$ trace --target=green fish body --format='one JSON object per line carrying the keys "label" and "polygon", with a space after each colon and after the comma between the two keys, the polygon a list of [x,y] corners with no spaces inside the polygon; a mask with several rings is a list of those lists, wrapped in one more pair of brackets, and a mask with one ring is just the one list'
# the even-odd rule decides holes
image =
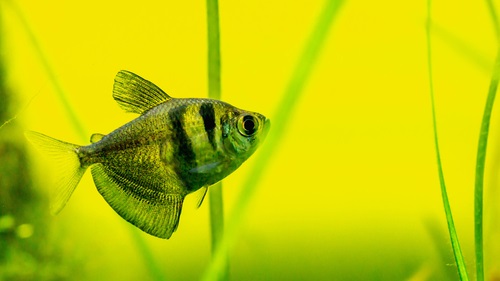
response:
{"label": "green fish body", "polygon": [[188,194],[203,187],[207,187],[223,179],[239,167],[257,148],[266,136],[270,126],[270,121],[260,114],[243,110],[218,100],[189,98],[185,99],[172,98],[152,83],[128,71],[121,71],[116,75],[113,96],[120,106],[127,111],[142,115],[107,135],[96,134],[92,135],[90,145],[80,146],[60,141],[36,132],[27,132],[28,139],[50,153],[65,157],[70,170],[56,189],[50,211],[55,214],[62,210],[85,172],[89,166],[97,189],[113,209],[126,220],[151,235],[168,239],[177,228],[184,198]]}

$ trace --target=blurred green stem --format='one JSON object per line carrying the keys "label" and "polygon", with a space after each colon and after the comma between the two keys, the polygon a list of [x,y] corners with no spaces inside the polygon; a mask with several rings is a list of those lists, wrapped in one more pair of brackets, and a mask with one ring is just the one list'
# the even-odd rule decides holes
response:
{"label": "blurred green stem", "polygon": [[[221,95],[221,74],[220,51],[220,38],[219,17],[218,0],[207,0],[207,25],[208,47],[208,79],[209,97],[213,99],[220,99]],[[210,188],[209,190],[211,238],[212,255],[218,247],[223,231],[224,226],[223,209],[222,182],[219,182]],[[223,272],[218,280],[224,280],[228,279],[228,266],[227,255],[225,255],[224,262],[225,264]]]}
{"label": "blurred green stem", "polygon": [[500,31],[497,14],[495,9],[494,4],[491,0],[487,0],[489,10],[496,34],[497,40],[497,53],[491,79],[486,103],[483,115],[478,144],[476,167],[475,186],[474,196],[475,240],[476,270],[476,280],[480,281],[484,281],[484,252],[483,229],[483,200],[484,178],[487,146],[490,122],[492,111],[500,77]]}
{"label": "blurred green stem", "polygon": [[218,0],[207,0],[207,20],[208,52],[208,77],[209,97],[215,99],[220,99],[221,95],[221,80],[220,37],[219,21]]}
{"label": "blurred green stem", "polygon": [[68,100],[66,95],[61,85],[58,80],[54,70],[53,70],[36,37],[26,19],[21,11],[18,6],[14,2],[10,1],[6,1],[11,7],[14,12],[20,21],[25,31],[41,62],[46,74],[48,75],[50,80],[61,103],[68,117],[70,122],[79,136],[83,140],[87,140],[87,134],[83,124],[82,123],[74,112],[73,108]]}
{"label": "blurred green stem", "polygon": [[492,19],[493,25],[497,39],[497,44],[500,44],[500,26],[498,20],[498,18],[494,4],[492,0],[486,0],[491,19]]}
{"label": "blurred green stem", "polygon": [[443,170],[441,161],[438,137],[436,116],[434,96],[433,86],[432,69],[431,42],[430,28],[431,26],[431,0],[428,0],[426,29],[428,58],[428,68],[430,92],[432,109],[432,119],[433,123],[434,139],[436,154],[439,178],[441,189],[442,198],[448,226],[448,229],[458,271],[461,280],[468,280],[468,277],[464,259],[462,253],[452,214],[451,207],[448,199]]}
{"label": "blurred green stem", "polygon": [[203,280],[219,280],[222,276],[225,265],[225,258],[226,254],[234,244],[236,240],[237,233],[244,220],[244,216],[251,200],[257,188],[257,185],[274,153],[277,151],[278,145],[282,139],[288,123],[287,121],[292,114],[302,91],[311,73],[326,39],[333,21],[338,13],[343,1],[339,0],[329,0],[322,11],[294,71],[280,103],[274,116],[273,124],[269,135],[258,153],[254,156],[256,165],[254,165],[243,185],[242,190],[235,204],[232,212],[226,223],[222,238],[217,248],[211,263],[204,274]]}
{"label": "blurred green stem", "polygon": [[432,34],[439,37],[452,48],[461,53],[468,59],[478,66],[482,70],[489,72],[491,71],[493,62],[481,51],[474,46],[458,35],[453,34],[453,33],[436,23],[431,21],[431,28]]}

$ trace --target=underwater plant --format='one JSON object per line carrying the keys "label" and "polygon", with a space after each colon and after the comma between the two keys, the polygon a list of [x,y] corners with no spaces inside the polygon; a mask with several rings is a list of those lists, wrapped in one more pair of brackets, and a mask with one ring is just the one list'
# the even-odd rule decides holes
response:
{"label": "underwater plant", "polygon": [[[68,277],[68,272],[77,272],[81,279],[222,280],[443,280],[474,279],[480,266],[475,266],[472,222],[474,171],[485,159],[483,185],[484,207],[477,206],[484,216],[483,228],[483,253],[475,259],[483,263],[484,281],[498,277],[497,200],[498,140],[495,107],[491,109],[488,152],[476,150],[478,127],[486,98],[486,80],[490,80],[493,67],[492,40],[495,29],[485,14],[488,2],[471,3],[431,2],[426,1],[377,3],[340,1],[308,2],[227,2],[209,1],[196,5],[170,1],[132,5],[126,2],[77,5],[71,3],[6,1],[2,16],[8,27],[4,42],[13,46],[5,52],[10,60],[6,77],[16,98],[1,122],[20,116],[0,129],[23,146],[22,129],[32,129],[76,143],[89,143],[90,129],[106,133],[132,120],[109,99],[112,76],[122,69],[132,69],[179,97],[202,97],[223,92],[218,99],[262,113],[272,119],[273,127],[259,151],[220,186],[212,185],[204,198],[203,189],[184,200],[181,226],[168,242],[146,234],[119,217],[94,188],[89,172],[85,175],[71,202],[61,214],[51,218],[44,189],[49,190],[49,162],[37,157],[27,158],[37,177],[31,180],[38,202],[28,200],[42,226],[26,221],[12,228],[12,216],[3,216],[0,225],[25,234],[33,233],[19,242],[39,247],[34,238],[46,228],[44,247],[50,249],[43,259],[54,264],[52,276]],[[15,135],[9,132],[19,120],[26,123]],[[16,113],[34,94],[33,104]],[[33,261],[20,253],[15,261]],[[207,202],[196,210],[196,204],[202,197]],[[8,200],[0,189],[0,202]]]}

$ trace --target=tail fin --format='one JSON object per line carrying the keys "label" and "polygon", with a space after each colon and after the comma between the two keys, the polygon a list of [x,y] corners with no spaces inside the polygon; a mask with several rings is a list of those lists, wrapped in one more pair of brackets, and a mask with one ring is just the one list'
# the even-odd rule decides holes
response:
{"label": "tail fin", "polygon": [[59,161],[63,170],[58,183],[51,195],[50,211],[54,215],[59,213],[64,207],[68,201],[82,177],[85,172],[87,167],[82,167],[77,152],[79,146],[54,139],[38,132],[29,131],[24,133],[28,140],[40,149],[46,152],[54,158]]}

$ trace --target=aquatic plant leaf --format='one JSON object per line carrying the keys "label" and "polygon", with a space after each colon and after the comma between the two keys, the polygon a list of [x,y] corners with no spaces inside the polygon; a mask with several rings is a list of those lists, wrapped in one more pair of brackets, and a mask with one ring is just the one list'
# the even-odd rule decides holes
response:
{"label": "aquatic plant leaf", "polygon": [[[326,2],[325,6],[318,18],[315,26],[296,67],[275,114],[276,126],[266,141],[266,145],[261,148],[261,152],[254,158],[255,164],[251,172],[242,186],[240,194],[231,215],[225,223],[225,227],[216,248],[213,252],[213,256],[210,264],[206,270],[202,280],[222,280],[226,266],[226,258],[228,250],[234,245],[239,227],[244,220],[244,215],[255,192],[257,184],[265,170],[272,156],[278,149],[281,138],[285,135],[287,120],[293,113],[298,100],[307,80],[310,76],[314,65],[322,48],[324,42],[330,29],[331,24],[338,14],[338,12],[343,4],[344,0],[331,0]],[[211,193],[217,188],[211,187]]]}
{"label": "aquatic plant leaf", "polygon": [[486,0],[497,38],[497,51],[493,71],[492,71],[488,94],[482,118],[477,151],[474,196],[474,234],[475,246],[476,268],[476,280],[480,281],[484,281],[484,251],[483,228],[483,197],[484,179],[486,160],[487,148],[490,124],[493,107],[500,80],[500,25],[494,3],[490,0]]}
{"label": "aquatic plant leaf", "polygon": [[[218,0],[206,0],[206,11],[208,43],[207,45],[208,49],[208,61],[207,65],[208,69],[208,92],[209,98],[216,99],[221,99],[221,61],[220,38],[219,7]],[[222,182],[218,182],[211,188],[209,196],[210,200],[209,204],[210,214],[211,246],[212,254],[215,254],[215,250],[220,243],[222,236],[224,224],[224,218],[222,188]],[[229,280],[229,270],[227,256],[222,275],[218,280]],[[199,201],[199,205],[201,205],[203,198]]]}
{"label": "aquatic plant leaf", "polygon": [[117,102],[121,108],[128,112],[141,114],[154,107],[172,98],[153,83],[131,72],[125,70],[121,70],[116,74],[113,89],[113,97]]}
{"label": "aquatic plant leaf", "polygon": [[98,190],[112,208],[121,216],[126,220],[144,231],[154,236],[167,239],[169,239],[178,226],[184,197],[180,194],[164,194],[161,197],[156,194],[153,200],[143,196],[137,196],[137,192],[147,194],[148,190],[140,184],[131,181],[122,176],[119,172],[100,164],[95,164],[91,169],[93,178]]}
{"label": "aquatic plant leaf", "polygon": [[462,252],[454,222],[450,203],[448,197],[442,165],[440,151],[436,115],[436,107],[435,105],[432,68],[431,28],[431,0],[428,0],[427,5],[427,16],[426,27],[427,45],[429,84],[431,103],[433,128],[434,134],[434,140],[439,180],[441,188],[441,194],[448,227],[448,230],[457,267],[460,280],[468,280],[466,265]]}

